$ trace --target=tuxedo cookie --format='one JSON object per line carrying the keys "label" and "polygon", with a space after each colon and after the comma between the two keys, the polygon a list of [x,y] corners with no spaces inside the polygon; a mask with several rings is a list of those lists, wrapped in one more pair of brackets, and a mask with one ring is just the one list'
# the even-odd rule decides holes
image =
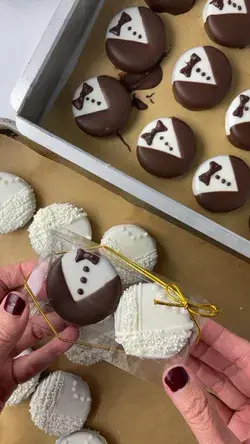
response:
{"label": "tuxedo cookie", "polygon": [[226,114],[225,128],[228,139],[233,145],[237,147],[245,150],[250,151],[250,90],[246,90],[235,98],[230,105]]}
{"label": "tuxedo cookie", "polygon": [[121,295],[122,289],[121,281],[114,267],[106,257],[98,255],[96,252],[87,252],[82,249],[78,249],[77,251],[73,250],[55,260],[50,268],[47,279],[47,292],[48,298],[54,310],[66,321],[81,326],[94,324],[104,319],[115,311]]}
{"label": "tuxedo cookie", "polygon": [[195,174],[193,180],[193,193],[198,203],[204,208],[212,212],[228,212],[236,209],[244,205],[250,196],[250,169],[244,161],[234,156],[224,155],[220,155],[213,158],[210,158],[200,165]]}
{"label": "tuxedo cookie", "polygon": [[130,117],[132,106],[130,95],[121,83],[117,80],[109,76],[103,75],[98,77],[94,77],[86,81],[78,87],[74,95],[72,103],[72,109],[75,121],[79,128],[86,133],[92,136],[103,137],[118,133],[127,123]]}
{"label": "tuxedo cookie", "polygon": [[155,66],[162,56],[165,50],[166,39],[164,26],[160,18],[153,11],[148,8],[139,6],[140,7],[130,7],[118,13],[112,20],[108,27],[106,38],[106,51],[109,58],[114,65],[123,71],[131,73],[142,73],[147,72]]}
{"label": "tuxedo cookie", "polygon": [[232,79],[232,70],[230,62],[224,54],[216,48],[209,46],[191,48],[182,55],[176,64],[174,70],[172,80],[174,96],[179,103],[186,108],[192,110],[200,110],[212,108],[218,104],[224,97],[230,88]]}
{"label": "tuxedo cookie", "polygon": [[170,178],[179,176],[188,171],[195,157],[196,151],[196,141],[194,133],[188,125],[180,119],[174,117],[172,118],[163,118],[152,121],[144,128],[139,137],[137,145],[137,154],[138,160],[142,167],[148,172],[159,177]]}
{"label": "tuxedo cookie", "polygon": [[145,0],[149,7],[154,11],[158,13],[163,13],[165,12],[173,15],[177,15],[185,13],[189,11],[194,6],[195,2],[195,0]]}
{"label": "tuxedo cookie", "polygon": [[208,35],[214,42],[227,47],[234,47],[243,48],[250,43],[250,0],[208,0],[203,11],[203,18],[205,29]]}

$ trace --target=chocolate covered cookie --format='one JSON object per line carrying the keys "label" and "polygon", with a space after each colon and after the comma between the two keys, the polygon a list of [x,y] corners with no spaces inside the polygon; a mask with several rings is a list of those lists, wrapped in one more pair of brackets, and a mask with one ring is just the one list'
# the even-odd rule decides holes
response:
{"label": "chocolate covered cookie", "polygon": [[212,108],[218,104],[224,97],[230,88],[232,79],[232,70],[230,62],[222,52],[211,46],[205,46],[190,49],[180,57],[175,66],[172,79],[173,86],[173,90],[176,100],[184,107],[191,110],[200,110]]}
{"label": "chocolate covered cookie", "polygon": [[121,83],[117,80],[109,76],[103,75],[98,77],[94,77],[86,81],[78,87],[74,95],[72,103],[72,109],[76,124],[86,133],[92,136],[103,137],[118,133],[127,123],[130,117],[132,106],[130,95]]}
{"label": "chocolate covered cookie", "polygon": [[195,157],[196,151],[196,141],[195,136],[191,128],[184,122],[176,117],[171,118],[162,118],[152,121],[144,128],[139,137],[137,145],[137,156],[140,164],[146,171],[158,177],[169,178],[179,176],[188,171]]}
{"label": "chocolate covered cookie", "polygon": [[115,66],[123,71],[131,73],[144,73],[149,71],[155,66],[162,56],[165,50],[166,39],[164,26],[160,18],[152,11],[147,7],[130,7],[118,13],[112,20],[108,28],[106,36],[106,49],[108,57]]}
{"label": "chocolate covered cookie", "polygon": [[230,142],[235,146],[242,149],[250,151],[250,90],[246,90],[235,98],[230,105],[226,114],[226,120],[225,124],[226,134]]}
{"label": "chocolate covered cookie", "polygon": [[195,2],[195,0],[145,0],[149,7],[154,11],[158,13],[163,13],[165,12],[173,15],[177,15],[185,13],[189,11],[194,6]]}
{"label": "chocolate covered cookie", "polygon": [[243,48],[250,43],[250,0],[208,0],[203,11],[203,18],[205,29],[209,37],[215,42],[223,46]]}
{"label": "chocolate covered cookie", "polygon": [[81,326],[94,324],[104,319],[115,311],[121,295],[122,289],[121,281],[115,269],[108,259],[95,253],[90,253],[78,248],[78,251],[71,251],[55,260],[49,271],[47,281],[47,294],[53,308],[63,319],[71,323]]}
{"label": "chocolate covered cookie", "polygon": [[250,196],[250,170],[246,163],[238,157],[226,155],[221,155],[209,159],[200,165],[195,174],[193,180],[193,192],[198,203],[206,209],[212,212],[228,212],[236,209],[244,205]]}

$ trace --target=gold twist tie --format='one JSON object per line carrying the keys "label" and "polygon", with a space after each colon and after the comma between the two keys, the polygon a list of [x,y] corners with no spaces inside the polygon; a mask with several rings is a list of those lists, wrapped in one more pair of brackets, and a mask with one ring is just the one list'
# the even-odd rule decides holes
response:
{"label": "gold twist tie", "polygon": [[[211,318],[221,314],[221,312],[215,305],[209,304],[196,303],[186,298],[177,285],[167,283],[154,274],[134,262],[119,252],[106,245],[97,245],[97,246],[85,248],[87,251],[102,248],[108,251],[117,257],[134,270],[142,275],[146,278],[162,287],[165,290],[166,294],[173,302],[167,302],[158,300],[154,300],[154,304],[157,305],[172,307],[183,308],[187,310],[197,329],[197,342],[199,342],[201,335],[201,329],[198,322],[195,317],[196,316],[207,318]],[[96,345],[81,341],[70,341],[61,337],[52,324],[40,306],[40,305],[28,284],[28,279],[25,279],[24,287],[47,324],[55,336],[62,341],[73,344],[92,348],[110,351],[113,349],[102,345]],[[123,349],[117,348],[114,351],[125,353]],[[65,253],[54,253],[58,255]]]}

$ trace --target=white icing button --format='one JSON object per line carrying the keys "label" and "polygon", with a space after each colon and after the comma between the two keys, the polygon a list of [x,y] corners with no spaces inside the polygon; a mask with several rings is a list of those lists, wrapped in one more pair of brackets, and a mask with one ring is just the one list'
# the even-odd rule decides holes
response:
{"label": "white icing button", "polygon": [[74,387],[72,387],[72,392],[76,392],[76,388]]}
{"label": "white icing button", "polygon": [[77,385],[77,381],[73,381],[73,386],[76,386]]}
{"label": "white icing button", "polygon": [[89,402],[91,402],[91,398],[87,397],[86,401]]}
{"label": "white icing button", "polygon": [[75,400],[79,399],[79,395],[78,394],[74,394],[74,399],[77,399]]}
{"label": "white icing button", "polygon": [[85,401],[85,398],[84,397],[80,397],[80,401],[83,402]]}

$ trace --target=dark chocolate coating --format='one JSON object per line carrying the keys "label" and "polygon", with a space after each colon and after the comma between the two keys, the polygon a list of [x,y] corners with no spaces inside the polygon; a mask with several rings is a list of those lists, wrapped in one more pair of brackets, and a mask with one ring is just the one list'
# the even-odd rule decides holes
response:
{"label": "dark chocolate coating", "polygon": [[108,38],[106,41],[106,49],[108,57],[115,66],[125,72],[132,73],[145,73],[149,71],[157,64],[165,50],[166,40],[165,29],[160,17],[148,8],[144,7],[138,7],[146,32],[149,44],[145,44],[117,39]]}
{"label": "dark chocolate coating", "polygon": [[228,47],[232,47],[243,48],[250,43],[250,0],[245,0],[247,10],[247,14],[232,14],[214,15],[210,15],[207,19],[205,25],[205,29],[209,37],[215,42],[221,45]]}
{"label": "dark chocolate coating", "polygon": [[195,3],[195,0],[145,0],[149,7],[154,11],[158,13],[168,13],[173,15],[177,15],[185,13],[192,9]]}
{"label": "dark chocolate coating", "polygon": [[250,170],[248,166],[244,161],[239,158],[234,156],[230,156],[231,163],[234,171],[238,188],[238,192],[220,192],[206,193],[195,196],[198,203],[204,208],[212,212],[220,213],[221,212],[228,212],[239,208],[244,205],[250,196]]}
{"label": "dark chocolate coating", "polygon": [[64,320],[70,323],[82,326],[93,324],[99,322],[115,312],[122,293],[122,284],[119,276],[117,276],[96,292],[79,302],[74,301],[69,290],[65,280],[62,268],[62,257],[58,257],[52,265],[48,274],[46,287],[48,298],[54,311]]}
{"label": "dark chocolate coating", "polygon": [[138,160],[144,170],[158,177],[167,178],[173,178],[182,175],[188,171],[196,155],[196,141],[195,136],[191,128],[186,123],[179,119],[174,117],[172,121],[182,158],[179,158],[170,154],[152,148],[137,146],[137,154]]}
{"label": "dark chocolate coating", "polygon": [[161,83],[163,77],[163,73],[162,69],[160,65],[155,66],[150,72],[142,74],[131,74],[127,73],[121,78],[121,82],[129,92],[131,92],[135,90],[143,90],[155,88],[157,86]]}
{"label": "dark chocolate coating", "polygon": [[245,150],[250,151],[250,122],[243,122],[245,123],[240,123],[231,127],[230,132],[228,136],[228,141],[229,139],[230,143],[239,148]]}
{"label": "dark chocolate coating", "polygon": [[98,77],[98,81],[109,107],[107,110],[76,117],[75,120],[80,129],[91,136],[100,137],[104,137],[115,134],[125,127],[130,117],[132,108],[132,102],[129,93],[119,81],[111,77],[102,75]]}
{"label": "dark chocolate coating", "polygon": [[173,84],[173,91],[175,98],[181,105],[190,110],[201,110],[210,109],[220,103],[231,87],[232,77],[232,67],[227,57],[220,51],[214,47],[210,46],[204,46],[207,55],[211,65],[217,85],[212,85],[195,82],[175,81]]}

